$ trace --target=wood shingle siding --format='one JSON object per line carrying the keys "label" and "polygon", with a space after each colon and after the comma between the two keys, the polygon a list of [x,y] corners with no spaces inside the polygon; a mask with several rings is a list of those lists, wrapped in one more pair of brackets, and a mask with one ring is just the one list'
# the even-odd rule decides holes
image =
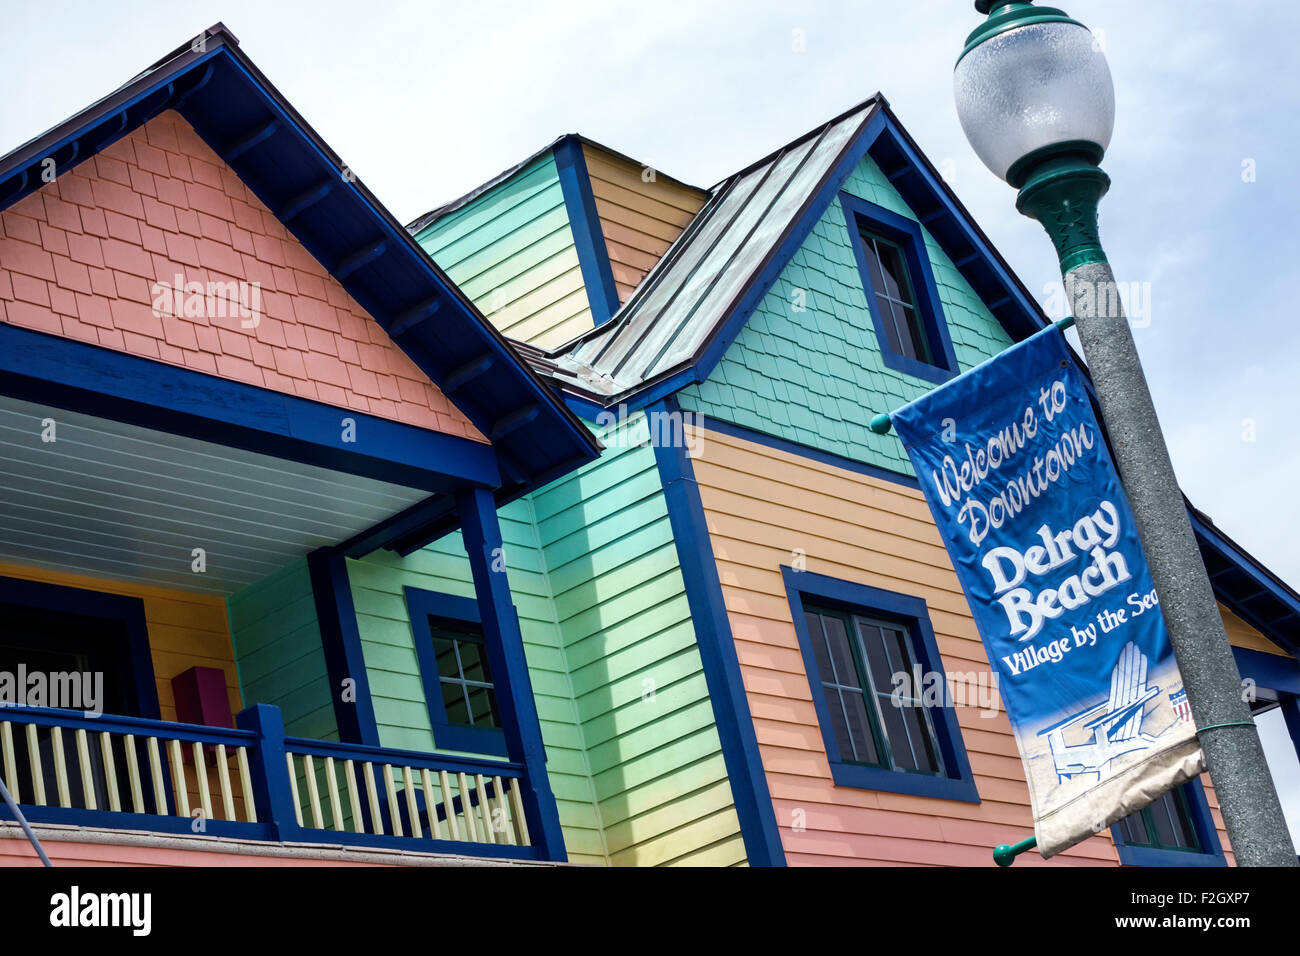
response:
{"label": "wood shingle siding", "polygon": [[[449,434],[485,441],[482,435],[176,112],[168,110],[0,214],[0,320],[213,375]],[[245,327],[240,315],[172,315],[154,307],[162,287],[171,290],[179,273],[185,283],[257,283],[262,306],[254,327]]]}

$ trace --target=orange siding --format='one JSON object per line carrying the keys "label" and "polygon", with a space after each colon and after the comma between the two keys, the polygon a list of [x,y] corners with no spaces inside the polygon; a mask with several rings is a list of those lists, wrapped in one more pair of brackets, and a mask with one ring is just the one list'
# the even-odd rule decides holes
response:
{"label": "orange siding", "polygon": [[[990,668],[961,589],[921,493],[896,483],[871,478],[705,429],[703,451],[694,464],[745,685],[786,854],[791,864],[879,863],[989,865],[991,847],[1033,834],[1027,788],[1008,720],[1002,711],[988,717],[973,706],[956,708],[963,738],[983,803],[977,805],[834,786],[780,572],[802,550],[808,571],[921,597],[927,604],[946,671],[988,673]],[[1053,863],[1115,864],[1118,860],[1108,831],[1069,850]],[[1225,622],[1233,645],[1274,653],[1279,649],[1224,608]],[[1201,776],[1223,847],[1230,846],[1208,775]],[[807,829],[794,830],[797,810]],[[1021,860],[1042,863],[1033,853]]]}
{"label": "orange siding", "polygon": [[584,152],[593,193],[620,302],[626,302],[632,292],[708,199],[706,193],[656,174],[654,181],[644,181],[642,166],[587,145]]}
{"label": "orange siding", "polygon": [[[0,214],[0,320],[211,374],[442,432],[484,441],[483,436],[266,208],[178,114],[169,110]],[[154,310],[162,282],[170,290],[178,273],[186,284],[239,281],[260,284],[261,316],[255,328],[244,328],[238,315],[177,317]]]}

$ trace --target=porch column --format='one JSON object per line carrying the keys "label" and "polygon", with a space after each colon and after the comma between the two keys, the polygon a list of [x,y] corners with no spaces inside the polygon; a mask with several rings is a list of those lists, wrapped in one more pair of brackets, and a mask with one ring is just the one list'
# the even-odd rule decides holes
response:
{"label": "porch column", "polygon": [[465,547],[469,557],[489,663],[494,679],[509,759],[524,765],[525,775],[521,783],[521,795],[530,837],[544,860],[567,861],[556,804],[549,782],[539,720],[524,652],[522,638],[506,575],[495,501],[490,490],[476,485],[458,495],[457,502]]}

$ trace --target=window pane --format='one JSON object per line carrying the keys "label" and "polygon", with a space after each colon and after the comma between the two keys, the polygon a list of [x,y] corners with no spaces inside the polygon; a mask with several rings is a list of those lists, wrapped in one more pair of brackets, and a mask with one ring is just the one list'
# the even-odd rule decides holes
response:
{"label": "window pane", "polygon": [[454,640],[434,635],[433,643],[437,664],[437,670],[440,677],[460,678],[459,669],[454,647]]}
{"label": "window pane", "polygon": [[1151,845],[1151,840],[1145,816],[1145,811],[1138,811],[1125,818],[1131,835],[1128,841],[1136,845]]}
{"label": "window pane", "polygon": [[878,693],[891,694],[893,690],[892,679],[895,669],[888,657],[879,626],[858,618],[857,624],[862,649],[870,671],[872,683]]}
{"label": "window pane", "polygon": [[889,696],[878,696],[880,717],[888,742],[890,754],[894,766],[899,769],[912,770],[918,769],[917,762],[912,753],[912,748],[901,708],[894,705]]}
{"label": "window pane", "polygon": [[876,247],[879,254],[884,284],[883,292],[892,298],[912,305],[909,282],[901,250],[891,243],[876,239]]}
{"label": "window pane", "polygon": [[486,658],[484,645],[474,641],[463,641],[458,641],[458,647],[464,679],[486,683],[491,683],[491,677]]}
{"label": "window pane", "polygon": [[877,306],[879,310],[890,350],[899,354],[907,354],[908,338],[905,334],[900,335],[900,322],[894,311],[895,305],[888,299],[882,296],[877,296]]}
{"label": "window pane", "polygon": [[818,669],[822,680],[831,683],[837,682],[834,668],[830,658],[822,622],[821,615],[815,611],[807,610],[805,614],[809,637],[811,642]]}
{"label": "window pane", "polygon": [[467,725],[471,722],[462,684],[450,681],[443,681],[441,686],[444,706],[447,714],[448,722],[452,724]]}
{"label": "window pane", "polygon": [[1172,802],[1174,811],[1172,821],[1179,847],[1191,849],[1199,849],[1199,843],[1196,836],[1194,827],[1187,808],[1188,795],[1186,790],[1181,788],[1176,792],[1172,794],[1174,798]]}
{"label": "window pane", "polygon": [[825,632],[837,680],[842,685],[860,688],[856,665],[852,656],[844,623],[840,617],[822,614]]}
{"label": "window pane", "polygon": [[856,762],[871,764],[882,763],[875,743],[866,709],[867,704],[862,694],[846,690],[843,694],[844,706],[848,716],[849,730],[856,748]]}
{"label": "window pane", "polygon": [[911,336],[911,329],[907,326],[906,307],[894,302],[880,299],[880,311],[885,315],[885,323],[893,325],[893,334],[891,334],[891,344],[898,343],[893,349],[910,359],[919,359],[920,355],[917,349],[917,345]]}
{"label": "window pane", "polygon": [[886,287],[877,256],[875,239],[864,233],[861,235],[873,290],[877,294],[886,294]]}
{"label": "window pane", "polygon": [[1168,847],[1177,846],[1177,837],[1171,819],[1169,802],[1173,799],[1172,793],[1166,793],[1151,805],[1151,822],[1155,831],[1155,838],[1158,845]]}
{"label": "window pane", "polygon": [[841,760],[848,761],[857,761],[857,755],[854,742],[849,730],[848,719],[845,706],[840,691],[834,687],[823,685],[823,690],[826,700],[828,712]]}
{"label": "window pane", "polygon": [[929,716],[922,705],[904,705],[901,710],[913,746],[912,748],[918,770],[930,772],[938,772],[940,765],[929,721]]}
{"label": "window pane", "polygon": [[473,726],[489,728],[500,727],[494,690],[470,686],[467,689]]}
{"label": "window pane", "polygon": [[913,356],[923,361],[929,361],[929,355],[928,344],[921,326],[919,317],[915,309],[895,304],[896,313],[900,316],[900,326],[909,337]]}

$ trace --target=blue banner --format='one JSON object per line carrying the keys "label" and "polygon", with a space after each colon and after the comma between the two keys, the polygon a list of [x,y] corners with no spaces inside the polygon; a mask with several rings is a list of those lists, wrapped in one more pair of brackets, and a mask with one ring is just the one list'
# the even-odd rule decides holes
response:
{"label": "blue banner", "polygon": [[1048,328],[892,414],[893,425],[906,446],[986,648],[1023,761],[1033,803],[1040,852],[1048,857],[1109,825],[1201,771],[1201,757],[1180,676],[1129,505],[1091,405],[1086,384],[1059,331]]}

